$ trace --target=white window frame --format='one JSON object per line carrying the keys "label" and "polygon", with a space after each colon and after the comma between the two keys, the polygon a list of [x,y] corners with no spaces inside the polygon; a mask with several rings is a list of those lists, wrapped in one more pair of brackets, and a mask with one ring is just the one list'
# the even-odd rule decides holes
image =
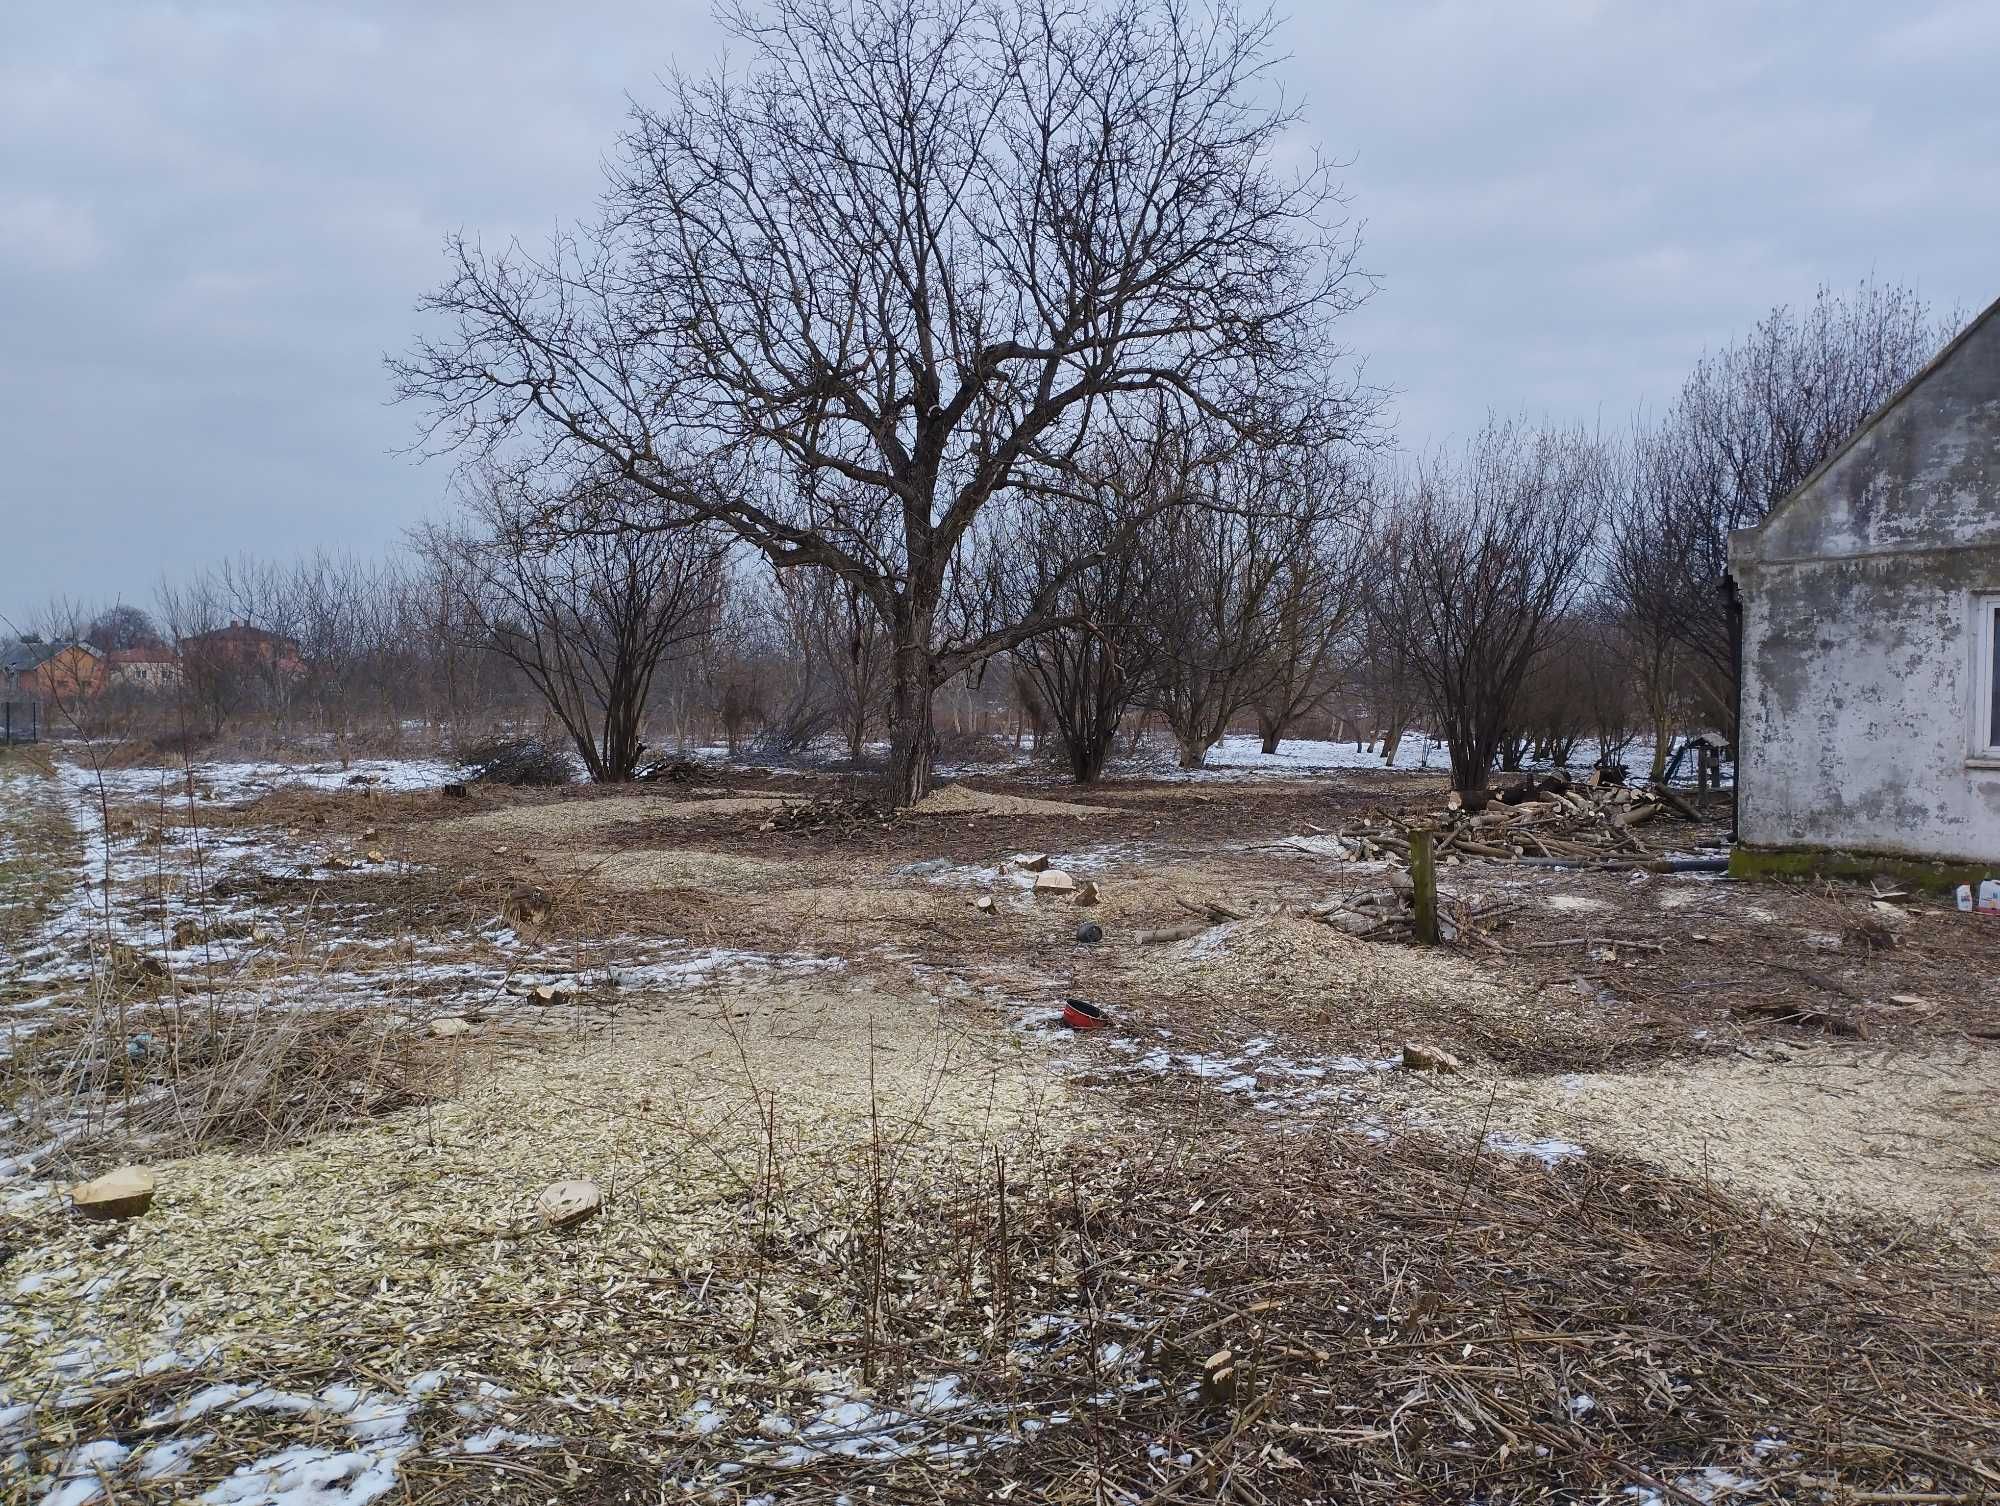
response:
{"label": "white window frame", "polygon": [[2000,592],[1973,593],[1970,599],[1971,662],[1972,682],[1969,700],[1968,765],[1984,767],[2000,767],[2000,741],[1993,734],[1995,636],[2000,627]]}

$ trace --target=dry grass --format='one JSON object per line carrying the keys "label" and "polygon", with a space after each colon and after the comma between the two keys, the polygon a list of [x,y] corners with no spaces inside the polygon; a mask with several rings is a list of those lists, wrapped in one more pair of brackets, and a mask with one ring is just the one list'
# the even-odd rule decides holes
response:
{"label": "dry grass", "polygon": [[[1106,1337],[1138,1357],[1123,1395],[1086,1407],[1076,1381],[1052,1397],[1026,1364],[1012,1394],[1077,1407],[1074,1429],[1050,1428],[1024,1452],[982,1462],[986,1488],[1012,1478],[1039,1500],[1572,1499],[1638,1487],[1672,1499],[1713,1499],[1716,1477],[1682,1477],[1704,1465],[1733,1471],[1740,1495],[1773,1500],[1816,1489],[1934,1492],[1918,1499],[1979,1499],[2000,1486],[2000,1369],[1993,1276],[1930,1232],[1794,1226],[1703,1187],[1609,1157],[1553,1172],[1415,1136],[1370,1150],[1335,1132],[1287,1138],[1217,1126],[1104,1144],[1067,1207],[1058,1202],[1026,1238],[1067,1252],[1048,1274],[1088,1292],[1089,1325],[1068,1356],[1079,1370]],[[1237,1371],[1232,1395],[1204,1394],[1194,1383],[1208,1354],[1227,1348]]]}
{"label": "dry grass", "polygon": [[[219,1350],[211,1371],[165,1376],[147,1388],[147,1403],[195,1391],[216,1373],[284,1378],[296,1387],[359,1373],[392,1391],[423,1370],[483,1376],[523,1395],[527,1426],[570,1438],[580,1419],[561,1416],[560,1396],[593,1396],[636,1424],[620,1442],[589,1428],[575,1441],[586,1472],[598,1472],[605,1450],[658,1460],[661,1433],[697,1393],[739,1371],[753,1394],[782,1395],[788,1354],[822,1348],[829,1363],[890,1373],[902,1351],[890,1329],[920,1296],[907,1287],[900,1248],[922,1188],[995,1155],[1032,1160],[1054,1122],[1020,1055],[1001,1039],[955,1027],[932,1005],[830,980],[746,988],[733,977],[653,1012],[640,1005],[612,1032],[474,1043],[496,1063],[445,1104],[258,1157],[212,1151],[163,1166],[153,1211],[106,1246],[102,1227],[66,1221],[50,1206],[0,1237],[35,1252],[9,1273],[48,1279],[1,1316],[18,1383],[54,1377],[79,1341],[101,1341],[103,1365],[136,1369],[180,1333]],[[103,1436],[134,1408],[129,1391],[115,1386],[47,1414],[36,1451],[51,1460],[73,1439]],[[609,1194],[607,1212],[574,1235],[539,1229],[531,1205],[543,1184],[569,1175],[593,1177]],[[300,1440],[301,1424],[282,1417],[237,1432],[203,1457],[187,1492],[259,1452]],[[445,1414],[423,1428],[441,1485],[449,1433],[473,1429]]]}
{"label": "dry grass", "polygon": [[[418,1135],[376,1129],[272,1162],[201,1161],[174,1168],[152,1227],[123,1250],[119,1283],[81,1308],[74,1294],[105,1261],[81,1236],[38,1258],[73,1263],[77,1273],[22,1306],[117,1335],[146,1331],[164,1282],[179,1294],[189,1332],[221,1336],[233,1372],[318,1381],[363,1369],[391,1390],[423,1368],[490,1377],[518,1394],[508,1420],[556,1440],[519,1468],[593,1502],[657,1500],[660,1478],[791,1500],[1100,1501],[1569,1500],[1635,1488],[1706,1501],[1722,1468],[1746,1499],[1888,1490],[1955,1502],[2000,1487],[1994,1278],[1933,1231],[1791,1224],[1712,1188],[1609,1157],[1550,1171],[1417,1134],[1376,1147],[1334,1130],[1286,1135],[1188,1101],[1090,1135],[1087,1155],[1061,1157],[1029,1121],[971,1106],[988,1133],[945,1133],[938,1116],[965,1074],[940,1058],[905,1082],[920,1111],[870,1132],[865,1110],[828,1123],[755,1064],[722,1073],[716,1098],[675,1102],[654,1040],[597,1044],[526,1092],[518,1077],[438,1114]],[[835,1398],[903,1408],[910,1381],[955,1375],[959,1401],[932,1416],[914,1407],[889,1450],[784,1452]],[[449,1440],[465,1427],[434,1411],[406,1478],[441,1501],[482,1497],[495,1475],[460,1460]],[[536,1229],[522,1215],[541,1178],[584,1171],[606,1181],[610,1210],[569,1236]],[[299,1436],[280,1418],[200,1459],[188,1491],[239,1459]],[[101,1435],[114,1403],[99,1398],[71,1420],[72,1436]],[[190,1376],[153,1384],[149,1404],[201,1385]],[[1230,1384],[1202,1384],[1217,1352],[1229,1353]],[[689,1411],[697,1402],[722,1420],[712,1432]]]}
{"label": "dry grass", "polygon": [[0,749],[0,954],[17,955],[48,913],[59,904],[73,882],[77,836],[55,796],[53,774],[45,749],[34,746]]}
{"label": "dry grass", "polygon": [[425,1033],[422,1020],[383,1006],[316,1009],[298,1004],[251,1011],[225,1010],[187,1000],[164,1004],[117,1000],[63,1016],[23,1041],[5,1062],[0,1081],[20,1134],[49,1143],[36,1165],[41,1176],[73,1179],[94,1175],[122,1161],[191,1155],[220,1145],[262,1150],[291,1145],[450,1095],[462,1080],[462,1057]]}

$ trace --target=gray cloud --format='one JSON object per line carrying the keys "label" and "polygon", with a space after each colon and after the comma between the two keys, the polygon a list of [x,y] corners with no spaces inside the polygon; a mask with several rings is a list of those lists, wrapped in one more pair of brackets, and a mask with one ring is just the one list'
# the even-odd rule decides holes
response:
{"label": "gray cloud", "polygon": [[[415,415],[391,407],[379,357],[412,337],[414,298],[441,276],[440,241],[452,229],[532,238],[591,207],[628,91],[644,93],[670,60],[705,64],[719,40],[699,6],[593,0],[586,4],[99,4],[14,10],[0,74],[0,611],[31,609],[51,593],[146,600],[160,577],[225,553],[380,547],[439,503],[446,472],[401,457]],[[1744,328],[1773,303],[1872,274],[1914,282],[1937,303],[1975,308],[2000,292],[1991,250],[2000,218],[2000,5],[1783,4],[1294,3],[1281,77],[1307,108],[1302,137],[1354,162],[1344,175],[1383,291],[1349,328],[1373,375],[1396,386],[1402,439],[1419,446],[1472,428],[1489,405],[1623,425],[1638,404],[1665,400],[1698,352]]]}

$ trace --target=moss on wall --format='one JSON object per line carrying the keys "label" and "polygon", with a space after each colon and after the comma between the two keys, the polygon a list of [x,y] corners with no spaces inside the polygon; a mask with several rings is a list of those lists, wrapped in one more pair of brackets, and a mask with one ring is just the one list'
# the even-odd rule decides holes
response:
{"label": "moss on wall", "polygon": [[1843,878],[1865,880],[1882,876],[1925,890],[1949,894],[1962,884],[1977,885],[1982,878],[2000,876],[2000,870],[1952,861],[1927,862],[1896,855],[1808,848],[1770,848],[1739,845],[1731,850],[1729,874],[1738,879],[1782,879]]}

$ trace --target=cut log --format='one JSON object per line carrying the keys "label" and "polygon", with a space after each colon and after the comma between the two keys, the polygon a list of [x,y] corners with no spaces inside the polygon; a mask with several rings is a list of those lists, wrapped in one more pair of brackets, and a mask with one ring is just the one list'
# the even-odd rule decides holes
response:
{"label": "cut log", "polygon": [[1493,801],[1493,793],[1490,789],[1462,790],[1455,789],[1448,792],[1446,799],[1447,807],[1454,811],[1463,811],[1474,814],[1484,810]]}
{"label": "cut log", "polygon": [[593,1217],[601,1210],[603,1199],[600,1188],[590,1180],[576,1179],[551,1183],[537,1198],[536,1209],[546,1227],[558,1229],[572,1226]]}
{"label": "cut log", "polygon": [[155,1178],[148,1169],[126,1165],[91,1181],[71,1187],[71,1200],[78,1214],[93,1219],[125,1219],[143,1214],[151,1204],[155,1191]]}
{"label": "cut log", "polygon": [[1654,797],[1662,802],[1686,820],[1698,822],[1703,819],[1699,811],[1664,785],[1657,784],[1650,787]]}
{"label": "cut log", "polygon": [[1455,1056],[1436,1045],[1428,1044],[1407,1043],[1402,1047],[1401,1064],[1405,1070],[1444,1073],[1455,1073],[1461,1070],[1461,1064]]}

